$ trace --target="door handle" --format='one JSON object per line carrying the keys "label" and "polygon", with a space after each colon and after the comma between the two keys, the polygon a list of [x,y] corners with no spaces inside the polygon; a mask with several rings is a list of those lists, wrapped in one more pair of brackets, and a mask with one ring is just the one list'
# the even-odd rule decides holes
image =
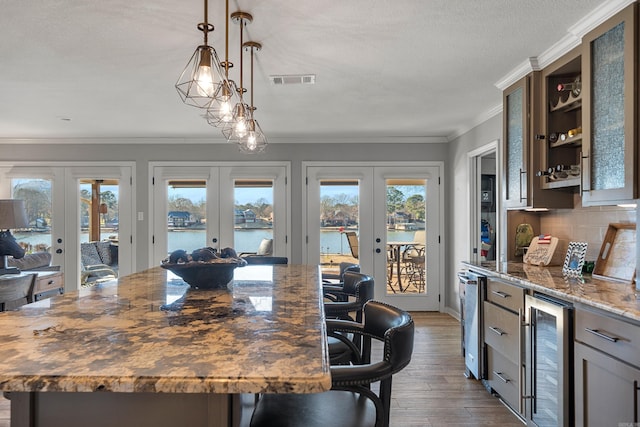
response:
{"label": "door handle", "polygon": [[595,335],[606,340],[614,343],[620,340],[618,337],[611,336],[601,332],[597,329],[585,328],[585,331]]}
{"label": "door handle", "polygon": [[639,418],[638,417],[638,392],[640,389],[640,387],[637,380],[634,383],[634,423],[638,423]]}
{"label": "door handle", "polygon": [[504,292],[500,291],[492,291],[493,294],[501,298],[507,298],[512,296]]}
{"label": "door handle", "polygon": [[505,332],[499,328],[491,326],[488,328],[493,332],[500,336],[504,335],[507,333]]}
{"label": "door handle", "polygon": [[505,377],[504,376],[502,372],[499,372],[493,371],[493,374],[498,378],[505,383],[505,384],[510,382],[511,380]]}

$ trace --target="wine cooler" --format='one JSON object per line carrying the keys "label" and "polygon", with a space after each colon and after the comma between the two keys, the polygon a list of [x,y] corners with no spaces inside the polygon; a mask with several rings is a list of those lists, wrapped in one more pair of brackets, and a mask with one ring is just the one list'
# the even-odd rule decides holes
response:
{"label": "wine cooler", "polygon": [[527,425],[539,427],[556,426],[573,426],[573,380],[572,327],[572,305],[535,292],[533,296],[527,295],[525,301],[525,313],[526,341],[525,348],[526,366],[524,394],[524,402]]}

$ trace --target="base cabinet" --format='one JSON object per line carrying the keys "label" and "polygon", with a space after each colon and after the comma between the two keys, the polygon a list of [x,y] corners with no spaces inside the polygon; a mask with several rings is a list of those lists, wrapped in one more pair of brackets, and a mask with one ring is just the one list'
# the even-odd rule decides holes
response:
{"label": "base cabinet", "polygon": [[576,313],[574,352],[575,418],[577,426],[638,426],[640,422],[639,408],[640,404],[640,337],[638,324],[591,308],[580,308]]}
{"label": "base cabinet", "polygon": [[521,314],[524,308],[524,289],[501,280],[490,277],[487,281],[487,288],[486,299],[483,304],[483,330],[487,362],[487,382],[492,391],[499,395],[506,404],[514,411],[522,415],[521,393],[522,381],[522,343]]}
{"label": "base cabinet", "polygon": [[600,352],[580,343],[576,342],[574,346],[575,366],[575,420],[577,426],[593,427],[610,426],[636,426],[639,421],[638,416],[640,377],[640,369],[626,364],[604,353]]}

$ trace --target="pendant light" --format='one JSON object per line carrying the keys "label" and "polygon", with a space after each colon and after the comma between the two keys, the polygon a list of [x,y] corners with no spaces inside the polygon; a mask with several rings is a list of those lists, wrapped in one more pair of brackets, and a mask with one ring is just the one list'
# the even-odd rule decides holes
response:
{"label": "pendant light", "polygon": [[204,0],[204,22],[198,24],[197,28],[204,33],[204,43],[196,48],[194,53],[180,76],[175,86],[181,98],[186,104],[200,108],[208,108],[214,100],[221,95],[221,87],[226,80],[225,76],[222,72],[219,59],[214,48],[208,45],[208,33],[214,31],[214,26],[208,23],[208,0]]}
{"label": "pendant light", "polygon": [[228,141],[237,141],[246,136],[248,129],[248,121],[251,117],[251,111],[244,101],[243,96],[246,90],[243,85],[243,61],[242,57],[243,49],[243,40],[244,26],[248,23],[252,22],[253,18],[248,12],[237,11],[231,14],[232,21],[239,24],[240,30],[240,68],[239,70],[240,76],[239,80],[240,84],[237,90],[239,96],[239,100],[235,105],[233,111],[233,116],[231,121],[223,126],[222,132]]}
{"label": "pendant light", "polygon": [[249,120],[247,120],[247,131],[245,136],[239,138],[237,142],[240,150],[247,153],[257,153],[263,151],[267,144],[266,136],[264,134],[259,124],[255,118],[254,93],[254,52],[261,50],[262,46],[259,42],[249,41],[243,44],[244,48],[251,51],[251,104],[249,108],[251,116]]}
{"label": "pendant light", "polygon": [[207,122],[211,125],[217,127],[222,127],[231,122],[233,118],[233,109],[238,100],[237,88],[234,81],[229,79],[229,69],[234,66],[229,60],[229,0],[225,0],[225,61],[221,63],[221,67],[224,71],[225,78],[221,85],[219,95],[209,106],[205,115]]}

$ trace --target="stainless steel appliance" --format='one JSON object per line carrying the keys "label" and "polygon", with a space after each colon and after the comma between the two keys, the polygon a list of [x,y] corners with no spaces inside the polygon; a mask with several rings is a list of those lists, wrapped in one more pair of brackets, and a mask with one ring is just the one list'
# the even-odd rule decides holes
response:
{"label": "stainless steel appliance", "polygon": [[459,278],[461,303],[462,327],[462,348],[466,366],[465,375],[468,377],[473,377],[477,379],[482,379],[486,378],[485,371],[485,359],[483,354],[482,319],[482,302],[484,299],[487,277],[472,271],[458,273]]}
{"label": "stainless steel appliance", "polygon": [[570,304],[542,294],[535,293],[525,297],[525,316],[526,338],[525,348],[526,365],[525,392],[524,396],[527,425],[540,427],[547,426],[573,426],[573,391],[572,316],[573,309]]}

